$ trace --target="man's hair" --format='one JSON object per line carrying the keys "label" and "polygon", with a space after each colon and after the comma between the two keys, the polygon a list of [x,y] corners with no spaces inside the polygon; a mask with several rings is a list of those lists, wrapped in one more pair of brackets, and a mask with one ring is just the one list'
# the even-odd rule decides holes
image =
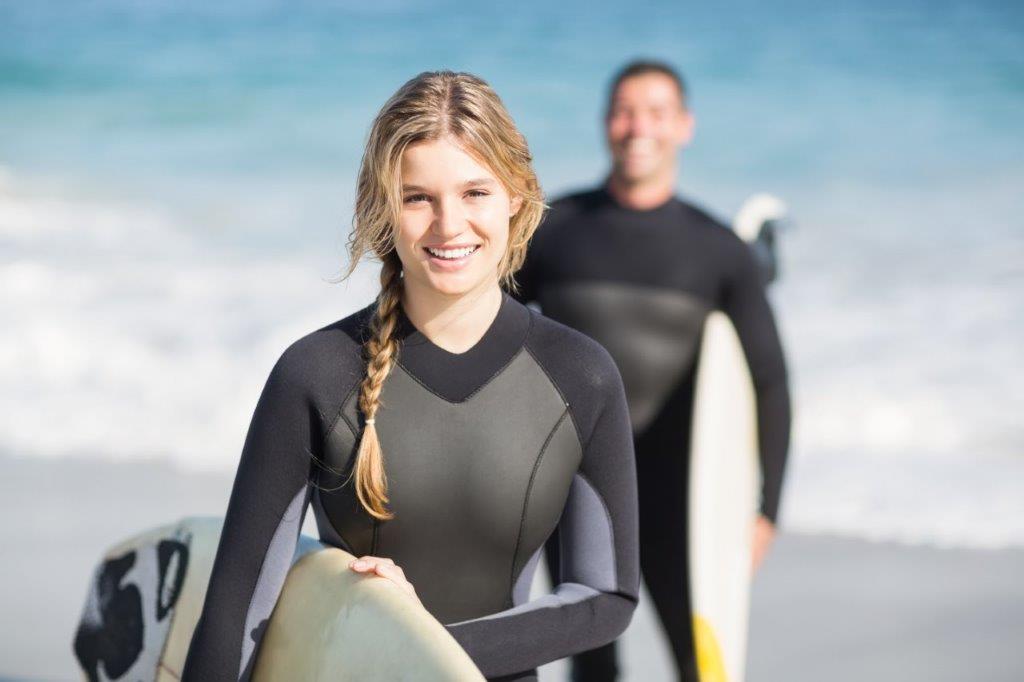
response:
{"label": "man's hair", "polygon": [[659,74],[668,77],[677,87],[683,107],[687,107],[688,92],[684,79],[678,71],[666,62],[647,59],[638,59],[628,63],[619,70],[612,79],[608,90],[607,107],[609,111],[613,100],[620,85],[627,79],[648,74]]}

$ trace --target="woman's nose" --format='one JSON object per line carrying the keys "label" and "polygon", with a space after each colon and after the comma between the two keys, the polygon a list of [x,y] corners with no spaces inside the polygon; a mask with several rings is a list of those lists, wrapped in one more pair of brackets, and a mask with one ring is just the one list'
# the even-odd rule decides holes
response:
{"label": "woman's nose", "polygon": [[446,239],[454,237],[465,231],[466,219],[459,202],[446,199],[437,202],[434,222],[432,226],[433,231],[439,236]]}

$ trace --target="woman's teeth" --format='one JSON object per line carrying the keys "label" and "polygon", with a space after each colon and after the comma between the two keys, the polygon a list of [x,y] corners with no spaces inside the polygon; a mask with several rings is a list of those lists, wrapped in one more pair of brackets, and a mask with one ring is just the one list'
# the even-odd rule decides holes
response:
{"label": "woman's teeth", "polygon": [[440,249],[428,247],[426,249],[430,254],[438,258],[449,260],[461,259],[476,251],[479,245],[456,249]]}

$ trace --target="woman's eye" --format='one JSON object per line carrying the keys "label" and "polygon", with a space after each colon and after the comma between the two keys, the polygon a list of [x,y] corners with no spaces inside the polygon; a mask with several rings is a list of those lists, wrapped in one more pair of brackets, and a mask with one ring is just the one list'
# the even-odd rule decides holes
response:
{"label": "woman's eye", "polygon": [[423,201],[429,201],[429,197],[424,194],[413,194],[405,197],[404,203],[411,203]]}
{"label": "woman's eye", "polygon": [[479,197],[488,196],[489,192],[482,190],[471,190],[467,192],[467,197]]}

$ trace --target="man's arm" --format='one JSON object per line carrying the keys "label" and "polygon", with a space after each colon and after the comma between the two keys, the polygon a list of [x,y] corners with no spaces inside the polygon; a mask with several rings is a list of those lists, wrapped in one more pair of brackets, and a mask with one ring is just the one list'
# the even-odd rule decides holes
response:
{"label": "man's arm", "polygon": [[747,360],[755,390],[760,461],[762,473],[761,514],[773,524],[777,519],[790,436],[791,406],[786,365],[775,321],[760,280],[757,265],[745,244],[736,238],[728,269],[722,304],[723,311],[728,315],[736,330]]}

